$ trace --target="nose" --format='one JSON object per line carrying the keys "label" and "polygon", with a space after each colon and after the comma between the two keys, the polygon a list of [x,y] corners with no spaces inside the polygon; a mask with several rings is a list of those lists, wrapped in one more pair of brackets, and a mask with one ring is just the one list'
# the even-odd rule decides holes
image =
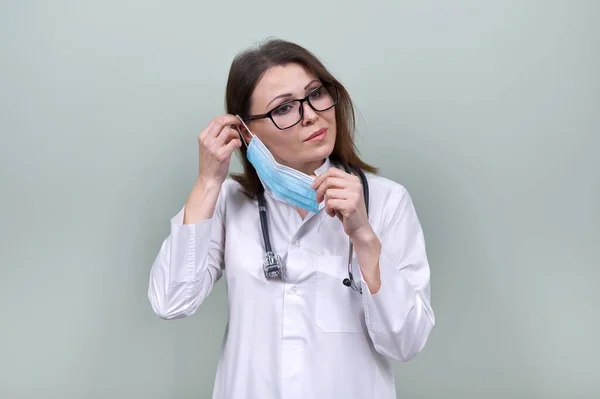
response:
{"label": "nose", "polygon": [[302,124],[306,126],[307,125],[311,125],[315,123],[318,118],[318,114],[313,110],[307,102],[306,102],[302,104],[303,110]]}

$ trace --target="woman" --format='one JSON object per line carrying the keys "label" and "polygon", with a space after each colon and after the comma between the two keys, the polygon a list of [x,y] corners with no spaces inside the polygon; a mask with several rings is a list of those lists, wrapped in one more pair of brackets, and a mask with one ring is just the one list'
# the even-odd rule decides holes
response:
{"label": "woman", "polygon": [[[148,296],[154,311],[163,319],[174,319],[192,315],[225,272],[229,305],[229,318],[214,387],[213,398],[361,398],[396,398],[391,358],[406,362],[422,350],[435,323],[430,301],[430,275],[423,234],[411,198],[403,186],[375,174],[376,169],[359,159],[353,142],[354,114],[350,97],[341,83],[332,76],[315,56],[297,44],[273,39],[236,57],[231,66],[226,92],[227,114],[213,119],[199,136],[199,176],[184,206],[171,221],[171,229],[152,267]],[[231,154],[239,148],[245,172],[227,179]],[[349,250],[353,257],[348,267]]]}

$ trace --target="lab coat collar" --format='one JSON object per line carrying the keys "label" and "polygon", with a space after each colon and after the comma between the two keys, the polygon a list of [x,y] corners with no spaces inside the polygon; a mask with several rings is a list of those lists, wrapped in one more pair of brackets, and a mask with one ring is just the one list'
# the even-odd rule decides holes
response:
{"label": "lab coat collar", "polygon": [[319,176],[329,169],[329,168],[331,165],[331,163],[329,157],[327,157],[324,162],[320,167],[315,170],[315,175],[318,176]]}

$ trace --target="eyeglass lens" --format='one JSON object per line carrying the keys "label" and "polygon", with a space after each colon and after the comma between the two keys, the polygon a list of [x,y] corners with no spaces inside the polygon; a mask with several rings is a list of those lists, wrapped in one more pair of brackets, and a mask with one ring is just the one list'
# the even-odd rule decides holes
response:
{"label": "eyeglass lens", "polygon": [[[281,129],[287,128],[299,122],[302,117],[301,108],[301,101],[295,100],[283,104],[272,111],[271,115],[274,123]],[[311,107],[316,111],[324,111],[334,106],[337,100],[335,91],[332,95],[323,85],[309,94],[308,101]]]}

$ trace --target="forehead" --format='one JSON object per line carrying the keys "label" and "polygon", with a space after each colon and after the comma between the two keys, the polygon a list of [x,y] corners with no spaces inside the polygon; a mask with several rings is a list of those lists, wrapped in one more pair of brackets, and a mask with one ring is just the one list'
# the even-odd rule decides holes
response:
{"label": "forehead", "polygon": [[290,93],[295,97],[303,97],[305,94],[305,87],[308,83],[317,78],[315,74],[298,64],[287,64],[285,65],[275,66],[267,70],[258,82],[252,95],[253,108],[265,107],[273,98],[279,95]]}

